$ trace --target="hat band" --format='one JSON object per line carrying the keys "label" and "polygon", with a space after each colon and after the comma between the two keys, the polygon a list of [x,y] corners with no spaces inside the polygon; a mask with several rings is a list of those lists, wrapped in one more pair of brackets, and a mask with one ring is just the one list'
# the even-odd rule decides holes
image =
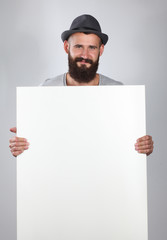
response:
{"label": "hat band", "polygon": [[101,31],[93,28],[85,27],[82,27],[78,28],[73,28],[70,30],[81,30],[81,31],[85,30],[89,30],[99,32],[101,33]]}

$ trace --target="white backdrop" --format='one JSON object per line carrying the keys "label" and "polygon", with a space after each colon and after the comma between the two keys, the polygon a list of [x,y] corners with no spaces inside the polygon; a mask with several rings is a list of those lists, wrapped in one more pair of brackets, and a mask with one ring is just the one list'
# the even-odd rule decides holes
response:
{"label": "white backdrop", "polygon": [[146,1],[128,0],[105,0],[101,2],[93,1],[86,1],[78,3],[76,0],[68,1],[39,0],[33,1],[17,0],[0,0],[0,73],[0,110],[1,114],[0,123],[0,133],[1,137],[0,142],[1,157],[0,164],[0,210],[1,214],[0,221],[0,238],[7,240],[16,240],[16,162],[9,152],[8,141],[12,134],[9,133],[9,128],[16,125],[16,108],[16,86],[37,86],[46,78],[57,75],[67,70],[67,57],[63,49],[60,35],[64,30],[68,29],[73,19],[80,14],[87,13],[94,15],[101,24],[103,31],[108,34],[110,38],[107,44],[103,55],[100,60],[100,72],[126,84],[146,84],[147,122],[147,133],[153,136],[155,143],[154,153],[148,159],[148,192],[149,214],[149,234],[150,240],[166,240],[167,236],[167,230],[166,226],[167,218],[166,207],[167,197],[166,174],[167,170],[166,155],[166,134],[167,110],[165,104],[167,100],[166,94],[167,62],[167,50],[166,46],[167,38],[166,24],[167,20],[167,5],[166,0],[150,0]]}

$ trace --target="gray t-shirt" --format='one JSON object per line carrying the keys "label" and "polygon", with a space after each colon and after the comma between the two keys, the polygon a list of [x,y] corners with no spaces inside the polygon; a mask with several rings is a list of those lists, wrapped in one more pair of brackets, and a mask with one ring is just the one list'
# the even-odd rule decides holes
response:
{"label": "gray t-shirt", "polygon": [[[40,85],[42,86],[66,86],[66,77],[67,73],[64,73],[64,74],[57,76],[53,78],[47,79]],[[101,74],[99,74],[99,85],[123,85],[122,83],[114,80]]]}

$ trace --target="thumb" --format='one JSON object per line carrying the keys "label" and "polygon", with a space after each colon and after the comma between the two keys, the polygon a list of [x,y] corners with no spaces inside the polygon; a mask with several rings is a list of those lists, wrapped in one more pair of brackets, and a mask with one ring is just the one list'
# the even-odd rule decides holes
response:
{"label": "thumb", "polygon": [[17,128],[15,127],[11,128],[10,129],[11,132],[16,133],[17,132]]}

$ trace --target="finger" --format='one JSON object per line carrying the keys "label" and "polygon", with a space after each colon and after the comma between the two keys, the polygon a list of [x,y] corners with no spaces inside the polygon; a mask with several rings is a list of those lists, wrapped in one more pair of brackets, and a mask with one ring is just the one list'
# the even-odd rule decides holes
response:
{"label": "finger", "polygon": [[149,147],[144,149],[143,147],[143,149],[135,148],[136,151],[138,151],[138,153],[144,153],[148,155],[152,153],[153,151],[154,146],[153,145]]}
{"label": "finger", "polygon": [[138,153],[148,154],[146,155],[148,155],[152,153],[152,150],[150,149],[146,149],[144,150],[139,150]]}
{"label": "finger", "polygon": [[135,143],[135,147],[139,147],[148,146],[153,146],[154,142],[149,140],[145,141],[139,143]]}
{"label": "finger", "polygon": [[10,143],[19,142],[27,142],[27,139],[18,137],[14,136],[16,137],[11,138],[9,141]]}
{"label": "finger", "polygon": [[144,144],[146,145],[136,146],[135,145],[135,149],[138,150],[152,149],[153,147],[153,145],[151,144]]}
{"label": "finger", "polygon": [[138,143],[149,140],[152,141],[152,137],[148,135],[142,137],[138,139],[137,138],[137,143]]}
{"label": "finger", "polygon": [[17,132],[17,128],[15,127],[11,128],[10,129],[11,132],[16,133]]}
{"label": "finger", "polygon": [[17,151],[23,151],[28,149],[29,147],[29,146],[15,147],[15,146],[11,148],[11,152],[13,153]]}
{"label": "finger", "polygon": [[29,148],[29,146],[23,146],[19,147],[13,146],[15,147],[10,147],[11,152],[13,153],[17,151],[22,151],[30,149]]}
{"label": "finger", "polygon": [[22,153],[23,153],[25,149],[26,150],[30,147],[26,146],[28,147],[15,147],[11,149],[11,151],[12,155],[16,157]]}
{"label": "finger", "polygon": [[29,146],[29,143],[27,142],[14,142],[10,143],[9,147],[11,148],[16,147],[20,147],[18,146],[23,147]]}

